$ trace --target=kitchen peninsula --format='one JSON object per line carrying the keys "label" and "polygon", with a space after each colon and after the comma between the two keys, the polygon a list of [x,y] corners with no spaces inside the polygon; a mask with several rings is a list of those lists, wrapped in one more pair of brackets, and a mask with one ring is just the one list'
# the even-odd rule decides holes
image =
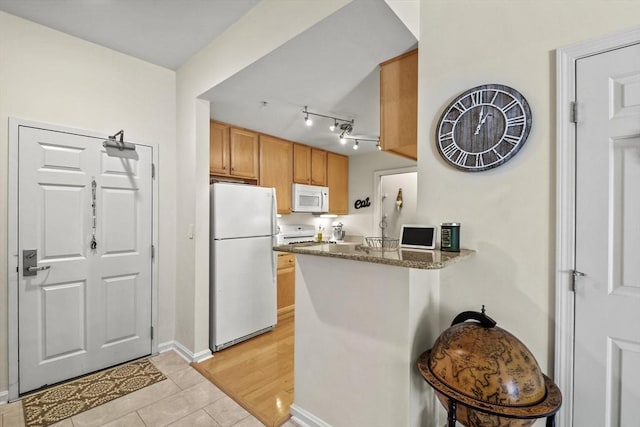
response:
{"label": "kitchen peninsula", "polygon": [[381,426],[436,426],[436,399],[416,368],[416,361],[421,353],[432,346],[434,340],[447,325],[439,325],[439,291],[441,275],[454,268],[450,266],[472,255],[474,251],[462,249],[459,253],[437,251],[382,250],[360,245],[308,243],[304,244],[276,246],[274,251],[296,253],[295,306],[294,402],[291,408],[292,416],[310,426]]}

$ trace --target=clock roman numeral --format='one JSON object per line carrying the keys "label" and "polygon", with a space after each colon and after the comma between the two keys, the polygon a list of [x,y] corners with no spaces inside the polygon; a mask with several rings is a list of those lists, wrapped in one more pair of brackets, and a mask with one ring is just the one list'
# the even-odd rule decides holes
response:
{"label": "clock roman numeral", "polygon": [[495,105],[495,101],[499,93],[498,91],[495,91],[493,96],[490,102],[490,104]]}
{"label": "clock roman numeral", "polygon": [[508,118],[506,124],[509,128],[509,126],[520,126],[524,125],[526,120],[524,115],[519,115],[519,116]]}
{"label": "clock roman numeral", "polygon": [[459,151],[456,144],[454,143],[452,143],[442,149],[444,155],[449,158],[451,159],[457,151]]}
{"label": "clock roman numeral", "polygon": [[451,131],[444,133],[440,134],[440,139],[444,141],[445,140],[453,140],[453,131]]}
{"label": "clock roman numeral", "polygon": [[476,155],[475,166],[478,167],[483,167],[484,165],[484,161],[481,153],[477,154]]}
{"label": "clock roman numeral", "polygon": [[514,146],[518,145],[522,137],[510,135],[506,134],[505,136],[504,134],[503,140],[510,144]]}
{"label": "clock roman numeral", "polygon": [[499,158],[497,159],[501,159],[504,157],[499,153],[498,152],[495,148],[491,150],[493,151],[492,152]]}
{"label": "clock roman numeral", "polygon": [[502,110],[506,115],[506,112],[515,106],[518,105],[518,101],[514,99],[511,102],[502,108]]}
{"label": "clock roman numeral", "polygon": [[463,167],[466,163],[468,157],[468,153],[461,150],[454,162],[459,165]]}
{"label": "clock roman numeral", "polygon": [[482,104],[483,96],[483,91],[477,91],[470,94],[471,101],[471,105],[472,107],[477,105]]}
{"label": "clock roman numeral", "polygon": [[452,108],[456,108],[458,110],[462,113],[464,113],[467,109],[467,107],[460,101],[459,101],[455,103]]}

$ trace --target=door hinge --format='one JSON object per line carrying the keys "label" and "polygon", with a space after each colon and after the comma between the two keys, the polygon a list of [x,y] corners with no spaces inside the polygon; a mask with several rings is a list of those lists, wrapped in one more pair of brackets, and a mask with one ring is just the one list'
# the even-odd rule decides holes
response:
{"label": "door hinge", "polygon": [[152,175],[152,179],[155,178],[155,165],[153,162],[152,165],[151,169]]}
{"label": "door hinge", "polygon": [[577,103],[574,101],[573,100],[570,104],[570,119],[571,123],[578,123],[578,110]]}
{"label": "door hinge", "polygon": [[151,256],[153,260],[155,257],[155,246],[153,245],[151,245]]}
{"label": "door hinge", "polygon": [[576,279],[579,277],[584,277],[585,273],[576,270],[572,270],[571,273],[571,277],[570,290],[571,292],[575,292],[576,286]]}
{"label": "door hinge", "polygon": [[153,341],[154,338],[154,328],[152,325],[150,328],[150,336]]}

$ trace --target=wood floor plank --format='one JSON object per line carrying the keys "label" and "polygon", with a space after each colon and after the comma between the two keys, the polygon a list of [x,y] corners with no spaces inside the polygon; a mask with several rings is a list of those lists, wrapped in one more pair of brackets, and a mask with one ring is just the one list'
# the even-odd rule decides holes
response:
{"label": "wood floor plank", "polygon": [[197,370],[238,403],[267,426],[279,427],[290,418],[289,410],[293,400],[293,371],[294,321],[293,311],[278,317],[278,323],[272,331],[215,353],[213,358],[191,365]]}

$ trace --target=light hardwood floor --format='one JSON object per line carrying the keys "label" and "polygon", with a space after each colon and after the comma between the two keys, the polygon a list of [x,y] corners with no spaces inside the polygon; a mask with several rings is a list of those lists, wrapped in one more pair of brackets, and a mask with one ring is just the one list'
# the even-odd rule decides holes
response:
{"label": "light hardwood floor", "polygon": [[290,418],[289,409],[293,399],[293,367],[294,321],[293,311],[280,317],[274,330],[215,353],[213,358],[192,366],[267,426],[279,427]]}

